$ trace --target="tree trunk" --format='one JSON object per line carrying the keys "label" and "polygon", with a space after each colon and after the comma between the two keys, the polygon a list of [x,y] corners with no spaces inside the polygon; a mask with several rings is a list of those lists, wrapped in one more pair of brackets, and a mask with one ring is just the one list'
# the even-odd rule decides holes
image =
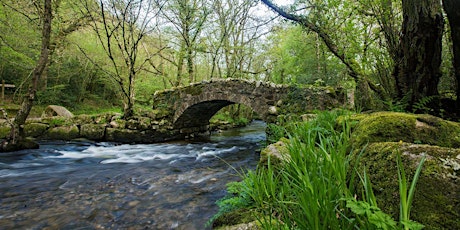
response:
{"label": "tree trunk", "polygon": [[32,81],[27,94],[24,98],[20,109],[14,119],[9,136],[0,144],[0,151],[14,151],[27,148],[37,148],[38,144],[30,144],[25,138],[24,130],[23,130],[25,122],[29,114],[36,96],[36,92],[38,88],[40,78],[48,62],[51,29],[52,11],[51,0],[45,0],[44,5],[43,25],[42,32],[42,41],[41,54],[32,74]]}
{"label": "tree trunk", "polygon": [[[454,72],[457,83],[456,88],[456,94],[457,98],[456,103],[456,111],[460,111],[460,9],[459,11],[460,4],[460,0],[443,0],[443,6],[448,18],[450,27],[453,46],[453,57],[454,55],[453,62]],[[460,116],[458,113],[457,116]]]}
{"label": "tree trunk", "polygon": [[131,72],[129,76],[127,103],[125,103],[124,107],[123,116],[125,120],[126,120],[134,116],[134,112],[135,96],[135,88],[134,90],[135,82],[135,77],[136,73],[134,71],[133,67],[131,67]]}
{"label": "tree trunk", "polygon": [[438,94],[438,83],[441,76],[440,67],[441,62],[442,40],[443,25],[444,25],[440,2],[435,0],[403,0],[403,17],[402,34],[400,42],[400,55],[397,59],[394,73],[395,75],[398,99],[401,100],[407,100],[408,103],[407,110],[413,110],[416,103],[421,103],[422,100],[432,100],[428,97],[435,98]]}

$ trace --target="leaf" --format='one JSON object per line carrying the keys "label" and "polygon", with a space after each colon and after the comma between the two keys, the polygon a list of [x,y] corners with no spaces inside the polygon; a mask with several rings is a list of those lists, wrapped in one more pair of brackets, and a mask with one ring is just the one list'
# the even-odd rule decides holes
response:
{"label": "leaf", "polygon": [[391,229],[395,229],[397,228],[397,224],[390,215],[387,214],[379,210],[369,215],[368,218],[369,222],[374,225],[380,229],[386,229],[384,230]]}
{"label": "leaf", "polygon": [[414,221],[408,220],[403,220],[405,221],[401,221],[401,222],[406,229],[417,230],[423,229],[425,226],[422,224]]}
{"label": "leaf", "polygon": [[363,215],[367,213],[371,208],[371,207],[367,202],[361,201],[357,201],[352,199],[348,199],[346,200],[347,204],[346,207],[351,209],[351,211],[358,215]]}

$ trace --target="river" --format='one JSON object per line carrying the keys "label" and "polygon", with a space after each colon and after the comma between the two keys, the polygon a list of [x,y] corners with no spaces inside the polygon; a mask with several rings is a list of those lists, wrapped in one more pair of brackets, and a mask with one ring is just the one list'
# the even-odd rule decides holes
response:
{"label": "river", "polygon": [[238,173],[248,169],[254,169],[259,158],[257,151],[265,138],[265,126],[263,122],[256,121],[247,127],[229,130],[213,134],[209,142],[183,142],[129,145],[112,143],[100,143],[84,141],[60,142],[41,142],[40,149],[23,151],[0,157],[0,229],[205,229],[205,223],[219,210],[215,202],[226,194],[225,184],[239,179]]}

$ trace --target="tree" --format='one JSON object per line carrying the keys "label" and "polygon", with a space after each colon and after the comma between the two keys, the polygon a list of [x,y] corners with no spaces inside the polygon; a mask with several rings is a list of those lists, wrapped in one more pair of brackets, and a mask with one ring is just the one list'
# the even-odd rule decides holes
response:
{"label": "tree", "polygon": [[[396,30],[395,16],[388,10],[395,10],[392,1],[386,0],[379,0],[372,2],[373,6],[379,6],[373,9],[373,17],[378,20],[367,25],[371,28],[379,26],[386,40],[386,49],[392,59],[393,72],[391,76],[396,84],[382,84],[374,82],[364,67],[363,62],[365,56],[355,56],[346,49],[346,45],[337,41],[341,41],[334,32],[327,30],[327,20],[315,21],[319,14],[315,12],[322,8],[322,4],[315,1],[307,1],[317,3],[304,5],[304,9],[308,9],[308,16],[295,14],[277,6],[268,0],[261,0],[268,6],[282,16],[301,25],[308,30],[317,34],[332,53],[347,67],[349,74],[357,83],[359,91],[366,92],[367,86],[373,91],[384,101],[398,100],[406,102],[405,109],[412,110],[414,104],[423,99],[438,97],[437,84],[441,76],[440,72],[441,42],[443,27],[443,20],[440,2],[432,0],[402,0],[402,25],[401,30]],[[362,17],[369,15],[365,10],[354,7],[348,16],[352,18],[353,14],[360,13]],[[351,24],[363,26],[363,20],[343,19],[344,26]],[[345,9],[347,5],[342,2],[337,2],[335,7],[339,9]],[[368,109],[369,96],[359,98],[365,101],[364,108]],[[388,87],[392,86],[392,89],[384,89],[382,85]],[[390,97],[395,94],[395,98]],[[386,79],[377,79],[381,81]]]}
{"label": "tree", "polygon": [[[337,29],[347,28],[347,26],[352,26],[357,23],[352,21],[347,23],[345,17],[336,29],[333,31],[327,31],[327,20],[317,20],[322,13],[322,8],[326,9],[329,7],[323,6],[319,3],[316,5],[307,5],[302,8],[307,9],[312,9],[313,14],[306,16],[288,12],[287,10],[276,5],[271,0],[262,0],[262,2],[281,16],[298,24],[309,31],[316,33],[326,46],[328,50],[344,64],[350,77],[355,80],[357,87],[355,99],[356,104],[360,105],[364,109],[371,109],[374,107],[374,103],[370,94],[369,89],[373,90],[378,96],[384,100],[389,100],[389,93],[379,84],[372,81],[359,61],[359,55],[353,52],[349,52],[351,47],[347,44],[339,44],[338,42],[341,38],[337,33]],[[332,1],[334,2],[329,3],[333,6],[344,9],[349,8],[351,3]],[[352,40],[347,41],[352,44]],[[328,15],[329,18],[334,16]],[[348,4],[346,8],[344,4]],[[315,14],[315,10],[318,12]]]}
{"label": "tree", "polygon": [[396,82],[397,94],[398,100],[407,100],[407,105],[406,110],[413,111],[413,105],[425,98],[430,97],[439,97],[438,85],[441,75],[440,70],[441,62],[442,38],[444,23],[440,1],[432,0],[402,0],[403,20],[398,55],[395,61],[395,69],[394,73]]}
{"label": "tree", "polygon": [[456,111],[460,111],[460,52],[460,12],[458,9],[460,5],[460,0],[443,0],[443,5],[445,13],[446,12],[450,27],[452,41],[453,55],[454,55],[453,62],[455,78],[457,82],[456,89],[457,100],[456,101]]}
{"label": "tree", "polygon": [[[177,67],[176,78],[173,82],[173,86],[178,86],[182,83],[182,79],[184,75],[184,64],[186,68],[186,75],[190,83],[195,81],[195,58],[200,37],[205,25],[205,23],[210,12],[207,6],[207,2],[202,0],[175,0],[171,1],[167,1],[167,5],[162,9],[162,16],[166,19],[165,31],[173,32],[173,36],[175,39],[173,42],[177,49],[175,60],[167,59],[166,60],[173,63],[173,65]],[[166,29],[167,26],[172,26],[173,30]]]}
{"label": "tree", "polygon": [[41,53],[36,65],[32,73],[32,81],[27,94],[24,98],[21,107],[12,123],[11,131],[8,137],[1,143],[0,148],[1,151],[14,151],[19,149],[31,147],[31,146],[24,143],[28,143],[25,138],[24,129],[24,125],[27,118],[33,105],[41,76],[48,62],[48,58],[50,45],[52,14],[52,7],[51,0],[45,0],[44,3],[42,23],[42,38]]}
{"label": "tree", "polygon": [[96,6],[92,1],[84,0],[82,6],[85,14],[89,15],[92,22],[91,26],[96,33],[99,41],[103,47],[106,55],[110,62],[111,68],[103,68],[106,72],[118,85],[123,96],[124,111],[124,118],[127,119],[134,115],[135,93],[135,87],[136,76],[141,72],[150,57],[143,60],[139,60],[139,54],[143,40],[154,28],[151,22],[158,13],[155,7],[157,6],[152,0],[100,0]]}

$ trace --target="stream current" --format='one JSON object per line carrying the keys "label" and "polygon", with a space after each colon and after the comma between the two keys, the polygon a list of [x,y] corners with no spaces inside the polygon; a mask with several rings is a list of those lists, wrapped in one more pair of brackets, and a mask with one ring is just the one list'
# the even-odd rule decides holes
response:
{"label": "stream current", "polygon": [[226,195],[225,183],[239,180],[238,173],[255,168],[259,158],[257,151],[260,147],[260,143],[265,140],[265,126],[263,122],[256,121],[247,127],[229,130],[213,134],[209,142],[181,142],[131,145],[111,143],[85,142],[41,142],[40,149],[23,151],[0,157],[0,229],[206,229],[206,222],[219,210],[215,202]]}

